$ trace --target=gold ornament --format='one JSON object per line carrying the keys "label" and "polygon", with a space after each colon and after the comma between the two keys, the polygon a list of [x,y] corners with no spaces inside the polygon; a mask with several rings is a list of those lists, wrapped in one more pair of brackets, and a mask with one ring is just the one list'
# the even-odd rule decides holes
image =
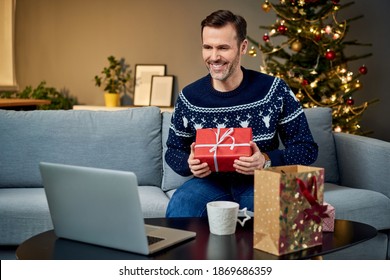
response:
{"label": "gold ornament", "polygon": [[292,42],[291,47],[292,50],[298,52],[302,49],[302,44],[299,40],[295,40],[297,41]]}
{"label": "gold ornament", "polygon": [[298,100],[302,101],[304,97],[304,96],[301,91],[301,89],[299,89],[299,92],[294,96],[296,96]]}
{"label": "gold ornament", "polygon": [[266,2],[262,4],[262,9],[267,13],[270,11],[271,7],[268,1],[264,1]]}
{"label": "gold ornament", "polygon": [[248,52],[249,55],[253,57],[256,57],[257,55],[257,54],[256,50],[254,46],[252,46],[250,50]]}

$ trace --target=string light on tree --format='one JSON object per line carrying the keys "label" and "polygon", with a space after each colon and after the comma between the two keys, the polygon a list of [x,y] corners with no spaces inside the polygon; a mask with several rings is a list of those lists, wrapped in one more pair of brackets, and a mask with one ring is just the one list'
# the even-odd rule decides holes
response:
{"label": "string light on tree", "polygon": [[[344,51],[347,46],[370,46],[370,44],[364,44],[348,39],[348,43],[343,43],[352,22],[363,17],[359,16],[351,19],[338,19],[338,12],[351,6],[353,2],[343,3],[339,0],[265,0],[261,6],[262,10],[267,13],[274,12],[276,16],[275,22],[259,28],[267,30],[260,35],[260,41],[248,36],[248,40],[259,49],[262,62],[260,66],[261,71],[284,79],[293,91],[304,108],[319,107],[327,107],[332,108],[333,124],[333,130],[357,134],[367,134],[360,127],[359,123],[364,112],[375,100],[368,101],[356,105],[358,99],[354,98],[354,94],[363,87],[359,78],[369,72],[364,64],[353,71],[348,69],[348,62],[355,60],[363,59],[371,55],[371,53],[347,56]],[[250,55],[253,56],[254,51],[250,50]]]}

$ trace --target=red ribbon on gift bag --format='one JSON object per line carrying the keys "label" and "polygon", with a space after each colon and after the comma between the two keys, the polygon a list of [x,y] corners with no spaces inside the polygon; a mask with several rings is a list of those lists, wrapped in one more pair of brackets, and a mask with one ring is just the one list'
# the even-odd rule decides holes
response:
{"label": "red ribbon on gift bag", "polygon": [[327,205],[322,205],[318,202],[317,191],[317,181],[315,176],[314,176],[309,179],[309,184],[307,187],[305,184],[301,179],[297,178],[296,179],[301,191],[302,195],[304,196],[311,206],[312,207],[304,210],[306,220],[312,220],[318,224],[320,223],[323,218],[326,218],[330,216],[326,213],[327,209]]}

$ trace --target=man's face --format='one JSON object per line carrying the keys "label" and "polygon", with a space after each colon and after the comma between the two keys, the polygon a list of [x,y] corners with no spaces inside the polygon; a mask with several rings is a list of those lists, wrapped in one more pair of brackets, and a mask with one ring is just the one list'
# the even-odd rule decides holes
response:
{"label": "man's face", "polygon": [[246,52],[247,44],[246,40],[239,45],[238,44],[235,28],[230,24],[220,28],[205,27],[202,34],[203,44],[202,54],[206,65],[213,79],[217,81],[226,82],[236,77],[240,71],[241,55]]}

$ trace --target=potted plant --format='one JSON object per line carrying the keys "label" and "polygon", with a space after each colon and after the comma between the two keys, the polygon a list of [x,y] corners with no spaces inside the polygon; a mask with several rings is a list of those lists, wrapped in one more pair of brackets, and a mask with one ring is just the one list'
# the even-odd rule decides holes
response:
{"label": "potted plant", "polygon": [[104,67],[101,72],[101,76],[96,75],[94,78],[96,86],[103,88],[105,93],[105,102],[106,106],[111,107],[119,106],[120,94],[126,90],[126,85],[130,82],[131,78],[131,69],[129,69],[129,65],[125,64],[125,58],[117,59],[112,55],[108,57],[109,65],[108,67]]}
{"label": "potted plant", "polygon": [[77,98],[70,95],[67,89],[57,90],[56,88],[47,86],[45,81],[41,81],[39,85],[35,89],[31,86],[27,86],[23,91],[7,92],[0,92],[0,98],[10,98],[33,99],[39,99],[50,100],[50,104],[38,105],[36,110],[67,110],[72,109],[74,105],[78,104]]}

